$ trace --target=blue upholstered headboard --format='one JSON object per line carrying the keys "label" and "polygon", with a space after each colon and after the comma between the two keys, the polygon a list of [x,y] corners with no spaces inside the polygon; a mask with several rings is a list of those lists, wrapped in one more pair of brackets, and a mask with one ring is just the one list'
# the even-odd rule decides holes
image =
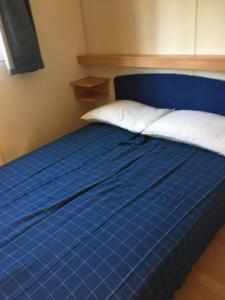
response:
{"label": "blue upholstered headboard", "polygon": [[163,107],[181,109],[197,110],[216,113],[218,114],[225,115],[225,81],[205,78],[201,77],[184,75],[166,74],[139,74],[135,75],[129,75],[116,77],[114,81],[115,87],[116,99],[126,99],[135,100],[140,102],[146,104],[161,108]]}

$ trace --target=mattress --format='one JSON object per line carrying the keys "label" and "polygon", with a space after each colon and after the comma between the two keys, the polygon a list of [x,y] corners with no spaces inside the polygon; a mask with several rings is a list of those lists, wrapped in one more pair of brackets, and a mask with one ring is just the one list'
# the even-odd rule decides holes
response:
{"label": "mattress", "polygon": [[205,150],[183,144],[137,135],[116,127],[100,124],[93,124],[60,139],[5,166],[0,168],[0,299],[133,299],[164,300],[171,299],[175,290],[182,284],[192,265],[201,254],[210,240],[225,221],[225,158]]}

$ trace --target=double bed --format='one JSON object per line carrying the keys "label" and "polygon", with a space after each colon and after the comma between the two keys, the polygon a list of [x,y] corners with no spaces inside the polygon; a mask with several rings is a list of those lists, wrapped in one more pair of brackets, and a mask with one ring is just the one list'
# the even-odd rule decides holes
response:
{"label": "double bed", "polygon": [[[95,123],[85,127],[31,153],[5,166],[0,168],[0,299],[131,299],[168,300],[172,298],[176,289],[181,286],[195,261],[199,258],[209,242],[225,221],[225,157],[197,147],[133,133],[111,125]],[[190,76],[165,74],[139,75],[122,76],[115,79],[116,99],[130,99],[158,107],[201,110],[225,115],[225,85],[223,81]]]}

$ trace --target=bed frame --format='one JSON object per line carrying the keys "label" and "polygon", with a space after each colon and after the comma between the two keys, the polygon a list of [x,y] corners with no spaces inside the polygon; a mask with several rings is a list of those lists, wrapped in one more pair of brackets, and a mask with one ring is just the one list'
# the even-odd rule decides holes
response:
{"label": "bed frame", "polygon": [[[168,74],[138,74],[136,75],[120,76],[115,78],[115,85],[116,99],[128,99],[135,100],[139,102],[157,107],[166,107],[180,109],[198,110],[220,114],[225,116],[225,81],[193,76]],[[190,243],[194,236],[197,237],[194,244],[195,251],[187,264],[187,259],[179,265],[181,276],[176,275],[176,285],[173,290],[180,288],[186,279],[186,276],[191,272],[192,266],[200,257],[209,243],[220,228],[224,225],[225,219],[225,207],[224,188],[225,182],[222,182],[211,194],[214,204],[206,210],[204,215],[198,221],[184,238],[181,243],[183,245]],[[164,266],[169,261],[164,262]]]}
{"label": "bed frame", "polygon": [[198,110],[220,114],[225,116],[225,81],[212,79],[201,77],[185,75],[167,74],[138,74],[134,75],[129,75],[116,77],[114,81],[115,87],[116,99],[128,99],[137,101],[146,104],[161,108],[170,108],[179,109]]}

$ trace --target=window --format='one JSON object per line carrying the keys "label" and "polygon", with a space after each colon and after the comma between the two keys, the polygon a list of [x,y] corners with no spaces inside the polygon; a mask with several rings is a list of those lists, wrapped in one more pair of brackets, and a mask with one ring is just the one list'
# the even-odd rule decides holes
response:
{"label": "window", "polygon": [[0,50],[0,65],[4,64],[4,60],[3,55],[1,49]]}
{"label": "window", "polygon": [[[1,5],[0,24],[0,45],[1,57],[3,56],[4,60],[4,64],[7,69],[12,75],[25,73],[35,71],[44,67],[43,61],[41,55],[38,41],[30,6],[28,0],[14,1],[0,0]],[[10,22],[11,19],[14,22]]]}
{"label": "window", "polygon": [[0,30],[0,66],[4,65],[4,60],[5,62],[3,51],[3,40],[2,35]]}
{"label": "window", "polygon": [[12,65],[13,65],[11,61],[11,57],[9,53],[8,46],[7,41],[6,43],[6,38],[5,33],[2,24],[1,16],[0,18],[0,68],[4,67],[10,70]]}
{"label": "window", "polygon": [[[9,71],[11,67],[11,65],[12,65],[10,56],[8,51],[7,44],[5,41],[6,41],[4,34],[1,31],[1,27],[0,30],[0,67],[6,67]],[[1,25],[1,21],[0,23]]]}

